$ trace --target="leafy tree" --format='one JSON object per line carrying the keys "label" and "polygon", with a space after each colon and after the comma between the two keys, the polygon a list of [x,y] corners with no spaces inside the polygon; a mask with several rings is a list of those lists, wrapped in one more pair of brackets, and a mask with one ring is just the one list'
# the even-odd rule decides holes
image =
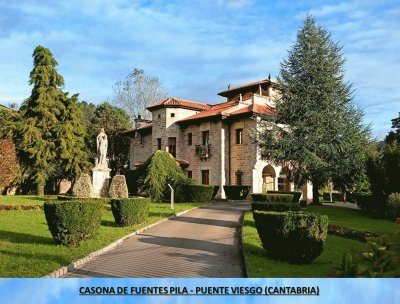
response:
{"label": "leafy tree", "polygon": [[338,183],[341,187],[346,188],[355,183],[362,174],[362,166],[365,156],[363,145],[367,144],[368,129],[362,125],[362,112],[352,105],[352,86],[344,82],[343,59],[341,53],[341,47],[332,41],[331,36],[325,29],[318,25],[313,16],[307,16],[303,26],[298,32],[296,43],[288,53],[288,58],[281,63],[280,75],[278,79],[280,94],[276,101],[276,110],[273,115],[263,116],[260,121],[261,127],[256,137],[261,150],[263,158],[278,164],[288,164],[292,171],[292,177],[296,184],[300,185],[307,181],[311,181],[313,185],[313,202],[319,202],[318,190],[324,186],[330,179]]}
{"label": "leafy tree", "polygon": [[80,125],[79,117],[80,113],[76,105],[76,95],[70,98],[62,90],[64,79],[55,69],[58,64],[50,50],[42,46],[37,46],[33,53],[33,61],[34,67],[30,74],[30,83],[33,87],[31,95],[23,104],[21,108],[22,121],[18,128],[19,146],[19,157],[24,167],[29,169],[30,176],[38,188],[38,195],[44,194],[44,187],[47,181],[60,175],[71,176],[80,172],[86,164],[86,154],[82,151],[81,138],[84,131]]}
{"label": "leafy tree", "polygon": [[122,132],[131,128],[129,117],[124,110],[114,106],[107,102],[105,102],[97,106],[91,125],[91,136],[92,149],[95,155],[96,147],[95,138],[102,127],[103,127],[108,137],[108,147],[107,156],[110,160],[109,165],[112,170],[110,175],[120,174],[129,167],[129,156],[130,142],[125,136],[121,135]]}
{"label": "leafy tree", "polygon": [[101,128],[103,127],[108,137],[108,146],[107,157],[110,161],[111,175],[114,175],[118,173],[123,173],[129,164],[129,152],[130,144],[126,137],[120,134],[123,132],[131,128],[129,117],[123,109],[113,106],[108,102],[104,102],[96,106],[95,104],[84,101],[78,104],[83,114],[80,121],[85,127],[87,131],[85,135],[85,144],[86,152],[89,156],[90,161],[93,165],[94,163],[97,151],[96,144],[96,138]]}
{"label": "leafy tree", "polygon": [[134,120],[138,118],[139,114],[144,119],[151,119],[151,115],[149,111],[146,110],[146,107],[151,104],[167,97],[167,91],[162,86],[157,77],[151,77],[146,75],[142,69],[134,69],[125,79],[124,81],[118,81],[114,87],[114,103],[124,109],[128,114],[133,125]]}

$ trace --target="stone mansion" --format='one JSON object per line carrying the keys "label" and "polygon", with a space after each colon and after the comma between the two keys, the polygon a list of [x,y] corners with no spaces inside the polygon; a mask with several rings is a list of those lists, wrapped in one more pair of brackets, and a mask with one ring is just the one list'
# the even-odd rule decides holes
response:
{"label": "stone mansion", "polygon": [[[199,183],[220,186],[218,197],[225,198],[223,185],[251,185],[251,192],[261,192],[269,190],[289,191],[293,190],[293,184],[286,179],[287,168],[271,164],[261,159],[259,150],[251,138],[251,131],[257,128],[257,115],[271,113],[274,106],[273,98],[277,94],[276,83],[269,79],[259,81],[231,88],[217,94],[226,98],[226,102],[213,105],[175,98],[169,98],[155,103],[146,108],[152,113],[152,120],[136,119],[136,128],[124,133],[130,137],[130,165],[132,170],[138,167],[156,150],[165,150],[172,154],[185,171],[188,177]],[[303,199],[311,200],[312,190],[310,185],[302,186]]]}

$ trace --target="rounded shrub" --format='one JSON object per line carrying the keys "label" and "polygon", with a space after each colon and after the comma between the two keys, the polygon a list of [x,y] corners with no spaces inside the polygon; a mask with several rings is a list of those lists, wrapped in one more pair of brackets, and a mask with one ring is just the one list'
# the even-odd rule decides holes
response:
{"label": "rounded shrub", "polygon": [[254,202],[268,202],[273,203],[271,202],[282,203],[289,203],[293,202],[294,195],[292,194],[284,194],[266,193],[252,193],[251,195]]}
{"label": "rounded shrub", "polygon": [[43,207],[48,227],[56,244],[77,246],[83,240],[88,239],[94,236],[101,223],[101,218],[102,202],[95,200],[84,200],[74,201],[59,201],[45,202]]}
{"label": "rounded shrub", "polygon": [[389,218],[394,219],[399,218],[400,216],[400,193],[396,193],[389,194],[387,202],[388,214]]}
{"label": "rounded shrub", "polygon": [[253,202],[251,205],[253,211],[257,210],[258,211],[273,211],[277,212],[296,211],[300,211],[301,209],[300,205],[299,204],[291,203],[278,203],[258,202]]}
{"label": "rounded shrub", "polygon": [[128,226],[138,224],[143,222],[147,219],[149,211],[150,205],[150,199],[146,198],[130,198],[128,199],[115,199],[111,201],[111,209],[117,226]]}
{"label": "rounded shrub", "polygon": [[328,217],[312,213],[298,212],[276,212],[254,211],[253,215],[256,227],[264,249],[266,249],[272,257],[285,260],[297,264],[305,264],[310,262],[319,256],[322,252],[324,247],[327,234],[328,224]]}

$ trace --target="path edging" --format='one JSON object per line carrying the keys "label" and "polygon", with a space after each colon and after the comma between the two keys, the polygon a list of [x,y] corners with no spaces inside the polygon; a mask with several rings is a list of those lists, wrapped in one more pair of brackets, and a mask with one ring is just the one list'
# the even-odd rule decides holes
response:
{"label": "path edging", "polygon": [[124,241],[129,238],[160,224],[164,222],[187,213],[198,208],[202,207],[204,206],[197,206],[199,207],[194,207],[183,211],[161,220],[157,222],[151,224],[135,231],[118,239],[105,247],[88,254],[84,257],[73,262],[66,266],[64,266],[42,277],[44,278],[58,278],[83,266],[84,264],[98,256],[113,249],[117,247]]}
{"label": "path edging", "polygon": [[240,219],[241,224],[240,231],[239,240],[240,238],[240,246],[242,250],[242,254],[244,267],[244,273],[246,278],[249,278],[248,265],[246,257],[245,249],[243,243],[243,232],[244,220],[246,212],[253,212],[250,210],[243,212]]}

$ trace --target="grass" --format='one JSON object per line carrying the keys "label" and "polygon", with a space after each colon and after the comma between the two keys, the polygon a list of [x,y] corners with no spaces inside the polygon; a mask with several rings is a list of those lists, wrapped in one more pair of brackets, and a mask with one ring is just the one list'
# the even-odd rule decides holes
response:
{"label": "grass", "polygon": [[33,205],[42,204],[46,201],[52,199],[56,199],[56,196],[49,196],[41,197],[29,195],[25,195],[5,196],[1,196],[0,194],[0,205]]}
{"label": "grass", "polygon": [[[114,224],[114,219],[111,211],[103,211],[102,216],[102,224],[95,239],[88,240],[81,243],[80,247],[67,247],[59,245],[54,245],[53,240],[50,233],[42,210],[36,210],[22,211],[18,210],[12,211],[0,211],[0,277],[41,277],[90,253],[101,248],[118,239],[140,228],[185,210],[204,205],[204,203],[181,203],[175,205],[175,211],[171,210],[169,204],[152,204],[150,208],[149,218],[144,224],[127,227],[116,227]],[[23,201],[27,204],[31,204],[28,199]]]}
{"label": "grass", "polygon": [[327,215],[329,219],[329,223],[339,226],[351,228],[356,230],[373,232],[379,234],[387,234],[396,232],[400,229],[400,225],[394,223],[388,220],[374,217],[368,215],[364,213],[360,210],[356,210],[347,208],[334,207],[328,206],[308,206],[306,210],[308,212],[312,212]]}
{"label": "grass", "polygon": [[[269,257],[266,251],[263,249],[256,229],[251,210],[245,214],[242,234],[243,244],[249,275],[251,277],[310,277],[328,277],[333,275],[335,268],[339,266],[342,254],[346,252],[359,253],[367,248],[367,244],[353,240],[331,235],[327,236],[326,244],[323,253],[311,263],[307,265],[294,265],[284,261],[278,261]],[[388,220],[375,218],[369,216],[358,210],[326,206],[308,206],[306,210],[312,212],[328,215],[330,223],[341,226],[363,231],[368,231],[380,234],[390,234],[399,230],[400,226]]]}

